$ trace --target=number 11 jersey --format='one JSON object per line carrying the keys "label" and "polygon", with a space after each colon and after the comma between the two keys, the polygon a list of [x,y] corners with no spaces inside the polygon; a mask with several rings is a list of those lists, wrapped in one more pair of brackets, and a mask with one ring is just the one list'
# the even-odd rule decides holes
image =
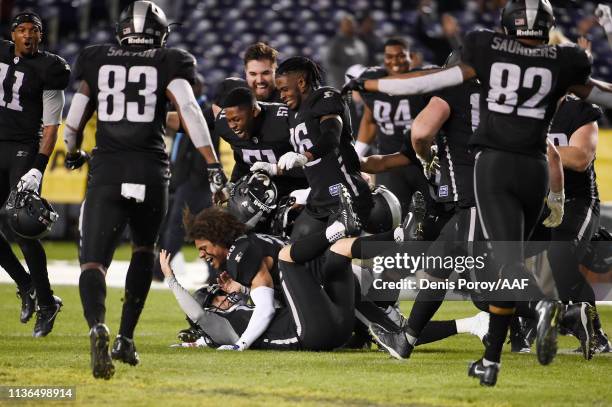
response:
{"label": "number 11 jersey", "polygon": [[89,186],[124,183],[155,184],[166,182],[169,178],[168,160],[164,140],[167,106],[166,88],[172,80],[182,78],[193,84],[195,80],[195,58],[184,50],[173,48],[136,49],[112,45],[95,45],[86,48],[80,54],[75,67],[75,79],[86,81],[90,90],[90,102],[97,110],[96,146],[90,163]]}
{"label": "number 11 jersey", "polygon": [[485,30],[471,32],[465,37],[461,60],[474,68],[482,84],[480,103],[480,123],[471,141],[474,146],[531,155],[544,155],[546,151],[546,141],[548,130],[559,100],[571,86],[585,84],[591,73],[591,60],[584,50],[574,45],[543,45],[531,46],[521,43],[515,38]]}

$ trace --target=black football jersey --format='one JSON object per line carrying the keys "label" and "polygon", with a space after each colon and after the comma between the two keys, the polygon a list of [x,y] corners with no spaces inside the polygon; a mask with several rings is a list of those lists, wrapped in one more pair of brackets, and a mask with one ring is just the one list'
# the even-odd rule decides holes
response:
{"label": "black football jersey", "polygon": [[258,272],[263,259],[268,256],[274,259],[273,267],[270,271],[273,280],[277,298],[281,297],[279,289],[280,281],[278,267],[278,254],[286,243],[279,238],[274,236],[256,233],[249,233],[238,238],[230,248],[225,266],[226,270],[234,280],[249,288],[253,279]]}
{"label": "black football jersey", "polygon": [[[603,113],[598,106],[585,102],[573,96],[566,96],[559,107],[557,112],[554,117],[548,137],[557,146],[568,146],[573,133],[583,126],[587,124],[600,119]],[[577,172],[570,169],[564,168],[564,184],[566,198],[599,199],[596,180],[594,160],[585,172]]]}
{"label": "black football jersey", "polygon": [[54,54],[42,50],[32,56],[21,58],[14,55],[14,43],[0,39],[0,141],[11,141],[28,142],[37,141],[42,133],[42,119],[43,107],[42,96],[44,90],[63,90],[67,87],[70,76],[70,68],[64,59]]}
{"label": "black football jersey", "polygon": [[90,185],[126,183],[155,184],[167,181],[169,175],[167,155],[165,151],[164,135],[168,100],[165,93],[168,85],[173,79],[182,78],[191,83],[195,82],[195,58],[185,51],[173,48],[158,48],[142,50],[136,50],[116,45],[95,45],[85,48],[80,54],[75,65],[75,78],[86,82],[90,89],[90,98],[95,104],[97,115],[96,145],[90,165]]}
{"label": "black football jersey", "polygon": [[[252,134],[249,139],[242,138],[235,134],[228,124],[224,109],[220,112],[215,121],[215,127],[214,134],[226,141],[232,147],[235,164],[230,179],[233,183],[250,172],[250,167],[256,162],[261,161],[276,164],[282,155],[293,150],[289,137],[288,108],[285,104],[275,103],[258,102],[262,112],[255,118]],[[287,175],[272,177],[278,190],[279,196],[286,196],[293,190],[308,187],[303,171],[291,170]]]}
{"label": "black football jersey", "polygon": [[462,53],[462,60],[474,68],[482,84],[480,114],[480,124],[471,142],[476,146],[543,157],[546,152],[546,139],[549,127],[559,99],[566,93],[569,87],[586,83],[591,71],[591,62],[586,52],[575,45],[547,45],[531,46],[525,45],[513,38],[487,30],[471,31],[465,38]]}
{"label": "black football jersey", "polygon": [[315,214],[323,216],[329,215],[329,211],[337,207],[339,200],[340,186],[344,184],[352,196],[354,205],[365,208],[372,206],[371,192],[367,184],[360,174],[360,164],[352,142],[352,131],[348,107],[337,90],[330,87],[322,87],[312,92],[306,100],[302,101],[300,108],[296,111],[289,110],[289,120],[291,139],[294,151],[303,153],[319,143],[322,136],[320,128],[320,117],[327,115],[339,115],[343,123],[342,131],[338,147],[323,157],[314,160],[307,163],[304,169],[311,191],[308,197],[308,208]]}
{"label": "black football jersey", "polygon": [[[372,111],[373,117],[377,125],[376,141],[379,154],[392,154],[400,151],[403,147],[406,130],[410,129],[413,120],[424,107],[427,101],[427,97],[423,95],[405,96],[394,96],[379,92],[365,92],[361,96],[368,108]],[[362,74],[360,78],[369,79],[379,79],[388,76],[387,70],[382,67],[371,67]]]}

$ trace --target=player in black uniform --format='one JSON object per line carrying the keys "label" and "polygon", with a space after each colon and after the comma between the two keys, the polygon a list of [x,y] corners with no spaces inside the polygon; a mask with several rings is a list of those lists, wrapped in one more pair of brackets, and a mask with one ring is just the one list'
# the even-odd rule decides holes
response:
{"label": "player in black uniform", "polygon": [[276,83],[282,98],[289,108],[289,125],[294,152],[288,152],[278,161],[278,168],[283,171],[302,166],[311,189],[306,208],[298,217],[292,230],[292,242],[300,237],[325,228],[330,214],[338,208],[341,186],[345,187],[353,201],[355,210],[362,222],[366,221],[372,205],[372,198],[368,185],[359,173],[359,161],[352,143],[351,125],[347,107],[337,90],[329,87],[320,87],[321,75],[316,63],[304,57],[292,57],[281,63],[276,72]]}
{"label": "player in black uniform", "polygon": [[[67,86],[70,74],[70,68],[61,57],[38,49],[43,35],[40,17],[31,11],[14,16],[11,25],[12,42],[0,40],[0,139],[0,201],[3,205],[14,187],[21,191],[35,191],[39,193],[43,174],[56,142],[58,127],[61,122],[64,102],[64,90]],[[0,265],[18,285],[18,295],[22,301],[20,320],[25,324],[36,310],[37,315],[33,336],[38,337],[45,336],[52,330],[55,319],[62,305],[61,300],[53,296],[48,277],[45,251],[40,241],[16,237],[29,270],[28,274],[13,252],[5,236],[0,233]]]}
{"label": "player in black uniform", "polygon": [[[293,190],[308,187],[302,169],[294,169],[282,174],[276,174],[276,164],[282,155],[293,150],[289,140],[288,107],[280,103],[271,103],[257,102],[250,88],[236,88],[227,94],[220,104],[223,109],[217,117],[215,125],[215,134],[229,143],[233,150],[235,164],[229,181],[235,182],[243,176],[260,168],[261,164],[269,164],[266,168],[277,188],[279,197],[287,196]],[[258,166],[252,166],[259,162]]]}
{"label": "player in black uniform", "polygon": [[280,95],[276,87],[275,78],[275,72],[277,68],[277,63],[278,51],[263,42],[257,42],[246,48],[244,55],[244,67],[246,82],[258,101],[265,102],[281,102]]}
{"label": "player in black uniform", "polygon": [[81,218],[80,262],[82,271],[79,286],[85,317],[90,328],[92,370],[94,377],[108,379],[115,373],[109,352],[109,331],[105,324],[105,274],[125,226],[130,225],[133,245],[132,256],[126,279],[125,295],[119,333],[113,345],[112,357],[132,365],[138,364],[139,359],[134,347],[133,334],[150,288],[154,258],[154,246],[157,240],[160,225],[167,209],[168,160],[163,139],[168,101],[173,102],[193,143],[207,161],[211,190],[216,193],[224,187],[225,179],[213,149],[205,120],[193,94],[192,86],[195,76],[195,59],[185,51],[164,47],[169,27],[162,9],[149,1],[136,1],[124,10],[117,25],[117,45],[90,46],[82,51],[76,63],[75,76],[80,82],[78,91],[74,96],[66,122],[65,138],[68,151],[66,166],[73,169],[83,165],[88,156],[80,150],[83,128],[94,110],[98,111],[96,145],[90,164],[88,185]]}
{"label": "player in black uniform", "polygon": [[[532,232],[542,210],[548,178],[544,156],[546,149],[546,134],[559,98],[569,91],[575,91],[591,100],[608,104],[610,100],[610,88],[589,81],[591,62],[586,52],[575,46],[547,46],[548,34],[554,23],[552,7],[548,1],[511,0],[503,10],[502,25],[506,34],[499,34],[489,31],[472,31],[465,38],[461,65],[436,72],[404,73],[405,79],[387,79],[375,81],[351,81],[346,90],[363,89],[398,94],[411,94],[424,93],[458,84],[478,76],[483,85],[480,101],[480,124],[471,142],[478,150],[475,168],[475,193],[480,221],[485,237],[492,242],[495,258],[502,268],[502,275],[511,276],[524,273],[523,250],[508,250],[507,246],[495,244],[500,241],[521,241]],[[502,347],[514,309],[512,298],[506,298],[498,303],[490,305],[491,317],[489,341],[484,357],[470,366],[470,376],[479,377],[482,385],[495,385]],[[556,324],[561,308],[559,302],[543,301],[540,305],[540,321],[538,335],[538,358],[542,364],[550,363],[556,352]],[[560,205],[562,196],[549,194],[548,200]]]}
{"label": "player in black uniform", "polygon": [[[361,95],[365,105],[364,112],[359,127],[359,133],[354,147],[360,157],[364,157],[370,147],[376,139],[377,154],[386,155],[398,152],[404,145],[405,133],[410,129],[414,117],[422,110],[426,103],[426,97],[420,95],[410,96],[394,96],[379,92],[368,92]],[[402,206],[402,214],[405,215],[414,190],[419,190],[427,199],[429,195],[426,181],[419,164],[415,162],[405,166],[396,168],[376,174],[376,184],[385,185],[399,200]],[[392,38],[386,41],[384,48],[384,67],[370,67],[359,77],[365,79],[376,79],[388,76],[392,77],[409,71],[411,62],[408,48],[404,40],[397,38]],[[411,144],[408,144],[409,152],[412,152]]]}

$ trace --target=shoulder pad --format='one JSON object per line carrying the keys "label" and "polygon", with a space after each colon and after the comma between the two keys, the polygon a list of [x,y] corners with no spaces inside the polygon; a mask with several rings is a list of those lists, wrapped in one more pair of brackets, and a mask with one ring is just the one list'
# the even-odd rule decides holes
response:
{"label": "shoulder pad", "polygon": [[317,89],[309,99],[309,106],[313,116],[315,117],[319,117],[330,114],[342,114],[345,109],[345,103],[339,91],[331,87],[323,87],[318,89]]}
{"label": "shoulder pad", "polygon": [[45,80],[44,89],[49,90],[64,90],[68,85],[71,71],[68,63],[64,59],[57,55],[51,53],[45,52],[44,56],[48,62],[45,64],[44,73]]}

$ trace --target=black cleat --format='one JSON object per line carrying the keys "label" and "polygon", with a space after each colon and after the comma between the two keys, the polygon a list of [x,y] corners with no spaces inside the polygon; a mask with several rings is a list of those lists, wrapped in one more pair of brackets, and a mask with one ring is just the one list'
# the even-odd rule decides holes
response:
{"label": "black cleat", "polygon": [[396,234],[395,239],[397,241],[420,241],[424,240],[424,223],[426,215],[426,202],[424,196],[420,191],[415,191],[412,197],[408,212],[402,223],[401,228],[403,232],[401,238]]}
{"label": "black cleat", "polygon": [[192,343],[197,341],[203,335],[202,331],[192,327],[186,329],[184,329],[178,332],[177,337],[181,342]]}
{"label": "black cleat", "polygon": [[344,225],[346,237],[357,236],[360,234],[362,226],[358,216],[354,211],[352,204],[352,198],[345,185],[341,185],[339,210],[339,221]]}
{"label": "black cleat", "polygon": [[601,353],[612,353],[612,346],[606,333],[601,329],[596,330],[594,336],[594,340],[595,344],[594,349],[594,353],[598,354]]}
{"label": "black cleat", "polygon": [[115,369],[113,365],[109,351],[110,335],[108,328],[103,323],[98,323],[91,328],[90,333],[91,359],[91,366],[94,378],[101,378],[108,380],[114,375]]}
{"label": "black cleat", "polygon": [[39,307],[36,313],[36,320],[33,332],[33,337],[43,337],[47,335],[52,331],[54,324],[55,320],[63,305],[61,298],[53,295],[54,304],[49,306],[39,306]]}
{"label": "black cleat", "polygon": [[484,367],[482,358],[478,360],[469,363],[468,368],[468,376],[476,378],[479,378],[481,386],[495,386],[497,378],[499,372],[499,368],[497,364]]}
{"label": "black cleat", "polygon": [[113,360],[118,360],[131,365],[136,366],[139,362],[139,356],[136,351],[133,339],[128,338],[121,335],[118,335],[115,340],[111,352],[111,356]]}
{"label": "black cleat", "polygon": [[558,325],[561,318],[562,305],[559,301],[547,300],[541,300],[536,307],[538,314],[538,318],[536,340],[536,350],[539,363],[543,365],[547,365],[551,363],[556,355],[557,351],[557,341]]}
{"label": "black cleat", "polygon": [[21,307],[20,320],[22,323],[26,323],[30,320],[34,313],[36,309],[36,292],[32,286],[30,289],[22,291],[22,290],[17,291],[17,297],[21,299]]}
{"label": "black cleat", "polygon": [[514,353],[531,353],[531,345],[527,337],[525,327],[521,317],[514,316],[511,321],[510,327],[510,331],[509,342],[511,345],[511,351]]}
{"label": "black cleat", "polygon": [[405,334],[402,330],[395,332],[391,332],[376,323],[372,323],[368,330],[376,343],[383,348],[393,357],[400,360],[409,358],[414,347],[409,343]]}
{"label": "black cleat", "polygon": [[592,359],[595,349],[595,338],[593,326],[593,320],[595,316],[595,308],[591,305],[585,302],[575,303],[576,304],[569,305],[561,320],[560,324],[571,334],[577,338],[580,342],[580,346],[581,352],[586,360]]}

